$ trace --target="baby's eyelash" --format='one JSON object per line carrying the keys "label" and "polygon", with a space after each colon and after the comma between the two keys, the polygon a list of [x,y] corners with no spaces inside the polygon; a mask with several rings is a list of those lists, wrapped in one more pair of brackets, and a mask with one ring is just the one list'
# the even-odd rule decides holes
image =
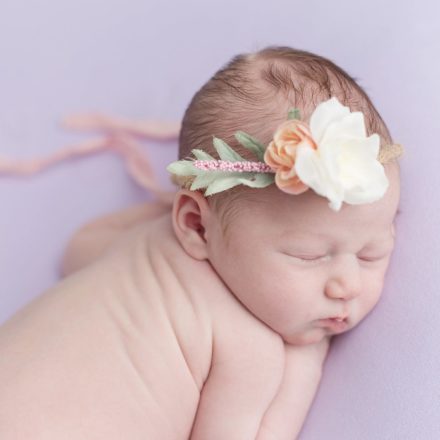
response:
{"label": "baby's eyelash", "polygon": [[[331,256],[326,254],[324,255],[309,256],[307,255],[297,255],[287,254],[287,255],[306,264],[310,264],[319,262],[327,260]],[[382,260],[388,256],[388,254],[377,256],[372,257],[356,255],[357,259],[365,263],[372,263],[377,262]]]}
{"label": "baby's eyelash", "polygon": [[323,255],[321,256],[295,256],[295,258],[302,260],[300,261],[309,262],[315,262],[325,258],[328,255]]}
{"label": "baby's eyelash", "polygon": [[[324,259],[329,256],[327,255],[324,255],[320,256],[294,256],[294,258],[298,259],[306,263],[311,263],[319,261]],[[370,257],[365,257],[357,256],[358,259],[364,262],[368,262],[372,263],[383,259],[387,256],[385,255],[386,256]]]}
{"label": "baby's eyelash", "polygon": [[358,260],[359,259],[366,262],[373,262],[381,260],[384,258],[385,258],[385,256],[375,257],[362,257],[358,256]]}

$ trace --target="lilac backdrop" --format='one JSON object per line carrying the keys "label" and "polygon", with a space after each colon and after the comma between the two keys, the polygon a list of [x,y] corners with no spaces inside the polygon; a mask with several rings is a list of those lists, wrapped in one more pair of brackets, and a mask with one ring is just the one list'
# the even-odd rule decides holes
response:
{"label": "lilac backdrop", "polygon": [[[291,1],[249,2],[241,0],[167,2],[132,0],[75,0],[26,2],[22,0],[3,0],[0,7],[0,156],[26,158],[49,153],[66,144],[83,139],[83,135],[66,132],[57,125],[62,117],[77,111],[94,110],[127,117],[180,119],[192,95],[219,67],[236,54],[274,44],[290,45],[326,55],[355,76],[373,99],[396,140],[405,145],[407,153],[402,161],[402,213],[397,224],[398,239],[381,303],[358,328],[334,341],[320,388],[300,439],[440,439],[439,273],[440,178],[438,171],[440,156],[436,131],[440,115],[439,104],[440,51],[439,8],[436,2],[369,1],[299,2]],[[78,227],[94,217],[149,198],[127,176],[120,160],[111,155],[105,154],[60,165],[32,179],[0,178],[0,322],[56,281],[59,261],[68,238]],[[148,145],[157,170],[176,157],[176,143]],[[167,184],[167,175],[161,170],[161,180]]]}

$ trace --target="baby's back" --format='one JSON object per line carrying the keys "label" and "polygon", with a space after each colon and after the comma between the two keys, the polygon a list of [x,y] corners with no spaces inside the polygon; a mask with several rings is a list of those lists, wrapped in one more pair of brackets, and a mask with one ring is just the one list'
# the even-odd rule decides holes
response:
{"label": "baby's back", "polygon": [[0,328],[0,439],[144,439],[148,438],[181,439],[189,437],[204,382],[209,372],[212,349],[212,331],[209,313],[200,297],[192,295],[180,281],[178,270],[191,271],[195,284],[199,275],[209,280],[209,272],[204,263],[189,259],[173,238],[168,223],[164,219],[136,228],[114,246],[103,258],[65,279],[29,304]]}

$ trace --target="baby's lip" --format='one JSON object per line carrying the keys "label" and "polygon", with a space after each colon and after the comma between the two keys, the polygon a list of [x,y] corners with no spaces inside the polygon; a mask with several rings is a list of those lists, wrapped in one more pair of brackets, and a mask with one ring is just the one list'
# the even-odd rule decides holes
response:
{"label": "baby's lip", "polygon": [[346,321],[349,315],[349,314],[344,312],[344,313],[337,315],[332,316],[327,318],[322,318],[325,319],[329,319],[341,322],[344,321]]}
{"label": "baby's lip", "polygon": [[342,321],[347,319],[349,315],[349,314],[348,310],[344,308],[345,309],[341,311],[341,313],[334,315],[328,318],[324,318],[324,319],[328,319],[341,320]]}
{"label": "baby's lip", "polygon": [[319,320],[319,325],[321,325],[330,329],[336,332],[336,333],[340,333],[348,329],[349,324],[345,317],[341,316],[331,318],[327,318]]}

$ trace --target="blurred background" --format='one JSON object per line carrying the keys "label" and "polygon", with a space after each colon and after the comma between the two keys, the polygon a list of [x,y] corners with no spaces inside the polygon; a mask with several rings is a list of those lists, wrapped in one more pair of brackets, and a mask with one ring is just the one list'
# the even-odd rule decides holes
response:
{"label": "blurred background", "polygon": [[[334,341],[326,366],[323,379],[300,440],[440,439],[440,344],[439,295],[440,155],[436,131],[439,119],[440,37],[439,4],[433,1],[401,2],[396,0],[360,2],[346,0],[301,2],[293,0],[249,1],[241,0],[166,2],[155,0],[36,0],[2,0],[0,7],[0,157],[26,159],[45,155],[92,136],[62,129],[59,122],[67,115],[89,111],[136,119],[160,119],[180,121],[192,96],[210,76],[237,53],[255,51],[269,45],[286,45],[314,52],[331,59],[353,76],[368,93],[390,129],[394,141],[404,144],[405,154],[401,161],[402,191],[401,214],[397,222],[397,244],[387,276],[384,294],[378,306],[357,328]],[[61,256],[72,233],[93,218],[151,198],[129,177],[120,158],[107,153],[62,163],[41,174],[27,178],[0,177],[0,323],[57,281]],[[144,144],[162,183],[172,189],[164,166],[176,158],[177,142]]]}

